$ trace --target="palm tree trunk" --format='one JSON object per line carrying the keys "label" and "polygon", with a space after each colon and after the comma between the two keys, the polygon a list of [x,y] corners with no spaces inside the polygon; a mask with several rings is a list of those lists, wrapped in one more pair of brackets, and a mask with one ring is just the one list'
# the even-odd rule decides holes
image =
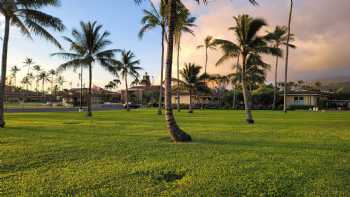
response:
{"label": "palm tree trunk", "polygon": [[177,91],[177,111],[180,111],[181,110],[180,105],[180,88],[179,90],[180,82],[179,84],[180,76],[180,71],[179,67],[180,61],[180,47],[181,39],[181,35],[179,35],[179,39],[177,45],[177,88],[178,86]]}
{"label": "palm tree trunk", "polygon": [[81,66],[80,81],[80,110],[84,109],[83,108],[83,66]]}
{"label": "palm tree trunk", "polygon": [[242,89],[243,93],[244,101],[245,106],[246,120],[248,124],[254,124],[253,115],[252,117],[251,108],[252,104],[251,99],[251,95],[247,87],[246,70],[246,55],[243,55],[243,59],[242,66],[243,70],[242,71]]}
{"label": "palm tree trunk", "polygon": [[278,91],[277,88],[278,72],[278,62],[279,58],[277,56],[276,58],[275,73],[275,78],[274,91],[273,106],[273,110],[276,110],[277,106]]}
{"label": "palm tree trunk", "polygon": [[125,80],[126,94],[126,110],[129,111],[130,111],[129,105],[129,101],[128,98],[129,100],[128,96],[129,98],[128,93],[128,87],[127,76],[125,76]]}
{"label": "palm tree trunk", "polygon": [[[206,46],[206,50],[205,63],[205,76],[207,75],[207,71],[208,57],[208,49]],[[206,81],[206,77],[205,78],[205,83]]]}
{"label": "palm tree trunk", "polygon": [[92,66],[90,63],[89,68],[89,86],[88,101],[88,110],[87,115],[88,117],[92,117]]}
{"label": "palm tree trunk", "polygon": [[10,30],[10,18],[6,16],[5,17],[5,28],[3,42],[2,61],[1,74],[0,93],[0,127],[3,128],[5,127],[4,111],[5,93],[6,74],[7,64],[8,47]]}
{"label": "palm tree trunk", "polygon": [[165,86],[165,115],[167,123],[167,125],[171,138],[174,142],[188,142],[192,140],[191,136],[182,131],[177,124],[173,113],[172,102],[172,85],[171,87],[172,79],[172,71],[174,38],[175,23],[176,19],[176,15],[177,5],[176,0],[170,0],[170,14],[169,31],[168,42],[169,40],[168,46],[166,63]]}
{"label": "palm tree trunk", "polygon": [[288,76],[288,72],[289,54],[289,46],[291,30],[291,24],[293,8],[293,0],[291,0],[290,9],[288,25],[288,32],[286,48],[285,68],[285,77],[284,94],[284,112],[287,113],[287,90]]}
{"label": "palm tree trunk", "polygon": [[233,88],[233,107],[232,105],[233,109],[236,109],[236,85],[234,85]]}
{"label": "palm tree trunk", "polygon": [[160,84],[159,97],[159,101],[158,114],[160,115],[162,114],[163,104],[162,105],[163,101],[163,86],[164,70],[164,42],[165,32],[166,34],[165,29],[165,27],[162,27],[162,39],[161,43],[162,47],[161,62],[161,75]]}
{"label": "palm tree trunk", "polygon": [[189,97],[190,95],[189,102],[189,113],[193,113],[192,104],[192,92],[193,91],[189,90]]}

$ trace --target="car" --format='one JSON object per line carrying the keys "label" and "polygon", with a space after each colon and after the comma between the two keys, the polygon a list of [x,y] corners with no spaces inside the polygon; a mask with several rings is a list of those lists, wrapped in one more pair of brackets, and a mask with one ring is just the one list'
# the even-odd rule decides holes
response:
{"label": "car", "polygon": [[[130,102],[129,101],[128,105],[130,109],[136,109],[141,107],[141,105],[139,104],[137,104]],[[126,107],[127,109],[127,104],[126,103],[123,105],[125,109]]]}

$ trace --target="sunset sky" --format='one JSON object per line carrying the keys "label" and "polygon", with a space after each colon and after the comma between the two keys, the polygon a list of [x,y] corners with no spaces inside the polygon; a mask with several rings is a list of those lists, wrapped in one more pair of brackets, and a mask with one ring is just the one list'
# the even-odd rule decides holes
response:
{"label": "sunset sky", "polygon": [[[348,10],[350,6],[350,0],[294,0],[296,4],[292,27],[292,31],[296,36],[297,49],[291,52],[290,74],[291,80],[306,80],[342,76],[350,76],[350,29],[350,14]],[[105,29],[111,32],[111,39],[114,43],[113,48],[128,49],[134,51],[137,57],[141,59],[143,69],[154,77],[154,83],[158,83],[160,56],[160,31],[154,31],[146,34],[143,40],[138,39],[137,34],[140,28],[140,20],[142,16],[142,9],[148,7],[146,3],[137,7],[132,0],[62,0],[62,6],[58,8],[47,9],[49,13],[62,19],[68,30],[62,34],[56,34],[59,38],[63,35],[69,35],[71,29],[79,24],[79,21],[95,20],[104,25]],[[195,49],[201,43],[205,36],[209,35],[219,38],[232,39],[232,33],[227,30],[233,23],[232,16],[246,13],[256,17],[264,18],[268,22],[269,26],[265,31],[277,25],[283,25],[287,23],[289,0],[258,0],[260,6],[255,7],[247,3],[247,0],[212,0],[207,6],[194,4],[191,0],[183,0],[194,16],[198,17],[197,22],[198,27],[194,29],[196,36],[184,35],[182,49],[182,62],[194,62],[200,65],[204,64],[204,51]],[[50,57],[50,54],[59,51],[54,46],[36,37],[33,41],[24,38],[16,29],[12,29],[9,52],[9,66],[16,65],[22,67],[25,57],[31,57],[38,64],[48,70],[56,67],[63,61],[57,58]],[[94,84],[103,86],[113,77],[95,64],[94,77]],[[209,73],[228,73],[232,71],[229,65],[218,67],[210,66]],[[66,87],[72,81],[73,87],[77,85],[77,74],[71,74],[67,71],[64,75],[67,81]],[[220,55],[220,51],[210,53],[210,65],[214,65]],[[266,57],[267,62],[274,64],[274,60]],[[280,64],[280,77],[282,74],[284,65]],[[271,81],[272,69],[267,79]],[[0,30],[3,32],[3,25]]]}

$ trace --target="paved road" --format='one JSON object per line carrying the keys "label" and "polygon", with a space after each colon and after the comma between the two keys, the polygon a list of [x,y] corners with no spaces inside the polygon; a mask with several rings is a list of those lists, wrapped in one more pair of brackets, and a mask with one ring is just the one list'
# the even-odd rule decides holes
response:
{"label": "paved road", "polygon": [[[10,113],[25,113],[42,112],[78,112],[79,110],[79,108],[69,107],[71,108],[58,108],[48,107],[46,108],[19,108],[5,109],[5,112]],[[102,105],[98,106],[94,106],[93,108],[93,111],[98,111],[115,110],[119,110],[123,109],[123,106],[121,105]]]}

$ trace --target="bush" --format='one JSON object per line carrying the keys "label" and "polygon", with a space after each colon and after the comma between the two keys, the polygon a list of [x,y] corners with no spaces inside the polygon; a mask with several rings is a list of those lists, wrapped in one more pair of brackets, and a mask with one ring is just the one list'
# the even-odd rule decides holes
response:
{"label": "bush", "polygon": [[292,105],[287,108],[290,110],[308,110],[314,107],[315,106],[305,105]]}

